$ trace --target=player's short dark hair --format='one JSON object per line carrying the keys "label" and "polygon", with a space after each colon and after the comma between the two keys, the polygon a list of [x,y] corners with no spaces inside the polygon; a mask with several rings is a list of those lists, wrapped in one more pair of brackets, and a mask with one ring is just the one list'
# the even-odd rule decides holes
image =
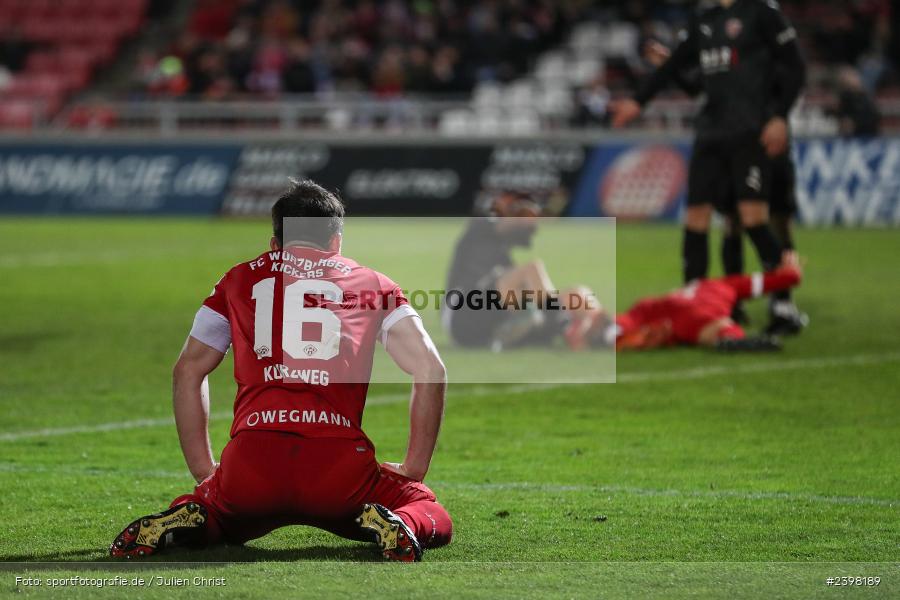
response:
{"label": "player's short dark hair", "polygon": [[345,210],[342,201],[333,193],[311,180],[292,180],[290,186],[278,199],[272,207],[272,217],[273,233],[281,247],[285,243],[284,218],[293,218],[289,224],[287,234],[290,238],[287,242],[309,242],[326,249],[332,237],[342,232]]}

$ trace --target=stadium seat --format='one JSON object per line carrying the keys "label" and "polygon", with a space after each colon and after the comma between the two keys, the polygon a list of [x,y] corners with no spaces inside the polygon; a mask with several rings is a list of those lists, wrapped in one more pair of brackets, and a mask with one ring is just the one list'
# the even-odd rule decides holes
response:
{"label": "stadium seat", "polygon": [[30,101],[14,100],[0,100],[0,127],[14,129],[31,129],[35,123],[36,111],[34,106]]}
{"label": "stadium seat", "polygon": [[103,129],[111,127],[116,123],[118,116],[113,108],[105,106],[78,105],[72,108],[72,109],[65,118],[65,122],[69,127],[77,129]]}
{"label": "stadium seat", "polygon": [[473,91],[471,103],[476,110],[481,109],[493,109],[501,106],[503,98],[503,91],[499,83],[486,81],[478,84]]}
{"label": "stadium seat", "polygon": [[513,135],[531,135],[540,131],[541,125],[541,120],[537,112],[530,110],[514,111],[510,116],[505,125],[506,133]]}
{"label": "stadium seat", "polygon": [[545,86],[536,94],[535,101],[536,108],[539,114],[553,117],[559,119],[564,119],[570,116],[573,110],[573,102],[572,93],[569,88],[553,85]]}
{"label": "stadium seat", "polygon": [[339,108],[335,108],[327,111],[324,119],[329,129],[343,131],[349,129],[353,122],[353,115],[351,111]]}
{"label": "stadium seat", "polygon": [[58,65],[58,53],[51,51],[37,51],[29,53],[25,66],[25,70],[31,73],[40,73],[55,72]]}
{"label": "stadium seat", "polygon": [[580,25],[574,28],[570,37],[569,46],[577,57],[591,56],[597,56],[604,51],[604,30],[598,23],[588,22]]}
{"label": "stadium seat", "polygon": [[504,117],[504,113],[499,110],[481,110],[477,112],[474,124],[474,130],[469,133],[484,135],[497,135],[502,133],[505,128]]}
{"label": "stadium seat", "polygon": [[24,6],[22,14],[25,20],[36,19],[50,19],[53,14],[57,12],[58,3],[53,0],[32,0]]}
{"label": "stadium seat", "polygon": [[59,40],[64,43],[86,44],[100,41],[113,42],[122,36],[119,22],[109,18],[102,17],[75,21],[66,23],[59,35]]}
{"label": "stadium seat", "polygon": [[534,102],[535,85],[530,79],[521,79],[508,84],[503,93],[503,98],[501,106],[509,108],[513,110],[523,110],[533,106]]}
{"label": "stadium seat", "polygon": [[589,84],[603,69],[603,63],[595,58],[581,58],[574,62],[568,72],[571,83],[576,86],[583,86]]}
{"label": "stadium seat", "polygon": [[443,134],[453,136],[463,136],[472,133],[475,129],[475,125],[474,116],[470,110],[466,109],[454,109],[443,112],[440,117],[438,127],[439,131]]}
{"label": "stadium seat", "polygon": [[98,65],[105,65],[112,61],[115,55],[117,47],[116,43],[108,40],[95,40],[84,45],[83,49],[91,54]]}
{"label": "stadium seat", "polygon": [[564,52],[556,50],[547,52],[540,56],[536,63],[535,76],[540,82],[550,85],[563,85],[567,78],[567,71],[568,63]]}

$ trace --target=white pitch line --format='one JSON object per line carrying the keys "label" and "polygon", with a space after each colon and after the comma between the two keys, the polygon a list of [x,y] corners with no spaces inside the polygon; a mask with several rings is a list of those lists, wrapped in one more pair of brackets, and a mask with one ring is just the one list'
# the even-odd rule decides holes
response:
{"label": "white pitch line", "polygon": [[[186,254],[187,250],[171,249],[145,249],[129,249],[91,253],[81,253],[45,252],[24,254],[0,255],[0,268],[12,269],[91,265],[110,265],[157,259],[173,256]],[[192,257],[210,258],[231,257],[235,249],[224,246],[220,248],[206,248],[204,253],[198,255],[195,251],[191,251]]]}
{"label": "white pitch line", "polygon": [[0,433],[0,441],[14,441],[31,438],[50,437],[73,434],[106,432],[113,431],[154,427],[174,424],[173,416],[163,418],[149,418],[107,423],[53,428],[46,428],[28,431]]}
{"label": "white pitch line", "polygon": [[[863,366],[900,361],[900,353],[866,354],[821,358],[793,359],[777,362],[742,363],[734,366],[715,366],[669,371],[653,371],[625,373],[617,375],[617,383],[628,384],[701,379],[727,375],[744,375],[764,372],[797,370],[852,366]],[[0,442],[10,442],[27,439],[86,433],[96,433],[173,425],[174,421],[172,417],[131,420],[116,422],[0,433]],[[590,384],[590,381],[573,382],[564,383],[541,383],[506,386],[499,384],[468,388],[457,392],[451,391],[450,396],[478,397],[499,394],[515,395],[558,388],[571,384]],[[367,401],[367,406],[389,405],[408,401],[409,394],[396,394],[372,395]],[[210,420],[230,420],[233,416],[231,412],[218,412],[210,414]]]}
{"label": "white pitch line", "polygon": [[779,492],[724,490],[687,490],[647,488],[607,485],[574,485],[522,482],[500,482],[496,483],[432,483],[435,488],[446,487],[479,490],[497,490],[501,491],[518,490],[554,493],[577,492],[588,492],[635,495],[656,497],[730,498],[745,500],[781,500],[842,505],[870,505],[890,507],[900,506],[900,500],[854,496],[831,496],[820,494],[811,494],[799,492]]}
{"label": "white pitch line", "polygon": [[669,371],[622,373],[617,376],[617,383],[641,383],[659,381],[669,381],[699,379],[723,375],[740,375],[776,371],[811,369],[818,369],[831,367],[862,366],[900,361],[900,351],[887,353],[800,359],[790,359],[779,362],[742,363],[735,366],[713,366]]}
{"label": "white pitch line", "polygon": [[[889,507],[900,507],[900,500],[855,496],[835,496],[797,492],[779,492],[728,490],[690,490],[645,488],[630,486],[567,484],[528,482],[503,482],[481,483],[428,481],[429,485],[436,489],[455,489],[477,491],[523,491],[552,494],[567,493],[619,494],[635,496],[693,498],[728,499],[751,501],[784,501],[839,505],[865,505]],[[120,476],[118,471],[66,466],[32,466],[0,463],[0,472],[89,476]],[[170,479],[179,478],[188,480],[190,475],[187,469],[179,470],[165,470],[139,471],[132,473],[138,477]]]}
{"label": "white pitch line", "polygon": [[[139,419],[126,421],[53,428],[44,428],[36,430],[0,433],[0,441],[14,441],[25,439],[87,433],[95,433],[156,427],[174,425],[174,417],[168,417]],[[399,403],[409,400],[409,394],[388,394],[370,397],[367,401],[367,406],[373,406]],[[210,421],[229,420],[233,418],[233,412],[212,412],[209,417]]]}
{"label": "white pitch line", "polygon": [[82,256],[53,252],[51,253],[38,253],[27,255],[0,256],[0,268],[31,268],[46,267],[69,266],[83,264],[108,264],[127,261],[126,257],[116,253],[110,252],[94,254],[87,258]]}

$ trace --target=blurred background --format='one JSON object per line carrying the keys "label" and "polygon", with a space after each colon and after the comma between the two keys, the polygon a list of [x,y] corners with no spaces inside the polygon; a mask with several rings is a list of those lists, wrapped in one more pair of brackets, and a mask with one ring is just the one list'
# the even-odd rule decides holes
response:
{"label": "blurred background", "polygon": [[[698,104],[674,88],[650,105],[640,123],[626,132],[610,132],[605,112],[610,99],[630,94],[653,67],[643,58],[645,44],[652,39],[672,46],[695,0],[461,0],[0,0],[0,212],[148,212],[254,214],[265,212],[287,176],[310,176],[341,191],[355,214],[463,214],[498,189],[517,189],[542,196],[556,213],[636,219],[677,219],[683,199],[691,120]],[[800,221],[814,224],[897,224],[900,220],[897,145],[890,136],[900,132],[900,0],[784,0],[781,7],[798,30],[809,69],[808,89],[791,118],[797,146]]]}

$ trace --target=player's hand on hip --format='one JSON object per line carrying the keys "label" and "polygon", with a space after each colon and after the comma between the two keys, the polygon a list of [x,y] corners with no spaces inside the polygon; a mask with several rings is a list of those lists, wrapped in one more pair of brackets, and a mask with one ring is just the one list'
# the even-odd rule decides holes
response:
{"label": "player's hand on hip", "polygon": [[609,110],[611,115],[611,124],[613,128],[621,128],[633,121],[641,114],[642,109],[639,103],[633,99],[629,98],[612,101],[609,106]]}
{"label": "player's hand on hip", "polygon": [[786,152],[788,145],[788,127],[785,118],[775,116],[771,118],[767,123],[764,128],[761,135],[760,140],[766,151],[768,156],[773,158]]}
{"label": "player's hand on hip", "polygon": [[216,470],[219,468],[220,463],[214,461],[211,466],[211,467],[204,469],[193,476],[198,484],[202,483],[214,475]]}
{"label": "player's hand on hip", "polygon": [[416,481],[422,481],[424,478],[424,473],[420,473],[411,468],[407,468],[404,464],[400,463],[386,462],[381,464],[381,468],[386,471],[402,476],[402,477]]}

